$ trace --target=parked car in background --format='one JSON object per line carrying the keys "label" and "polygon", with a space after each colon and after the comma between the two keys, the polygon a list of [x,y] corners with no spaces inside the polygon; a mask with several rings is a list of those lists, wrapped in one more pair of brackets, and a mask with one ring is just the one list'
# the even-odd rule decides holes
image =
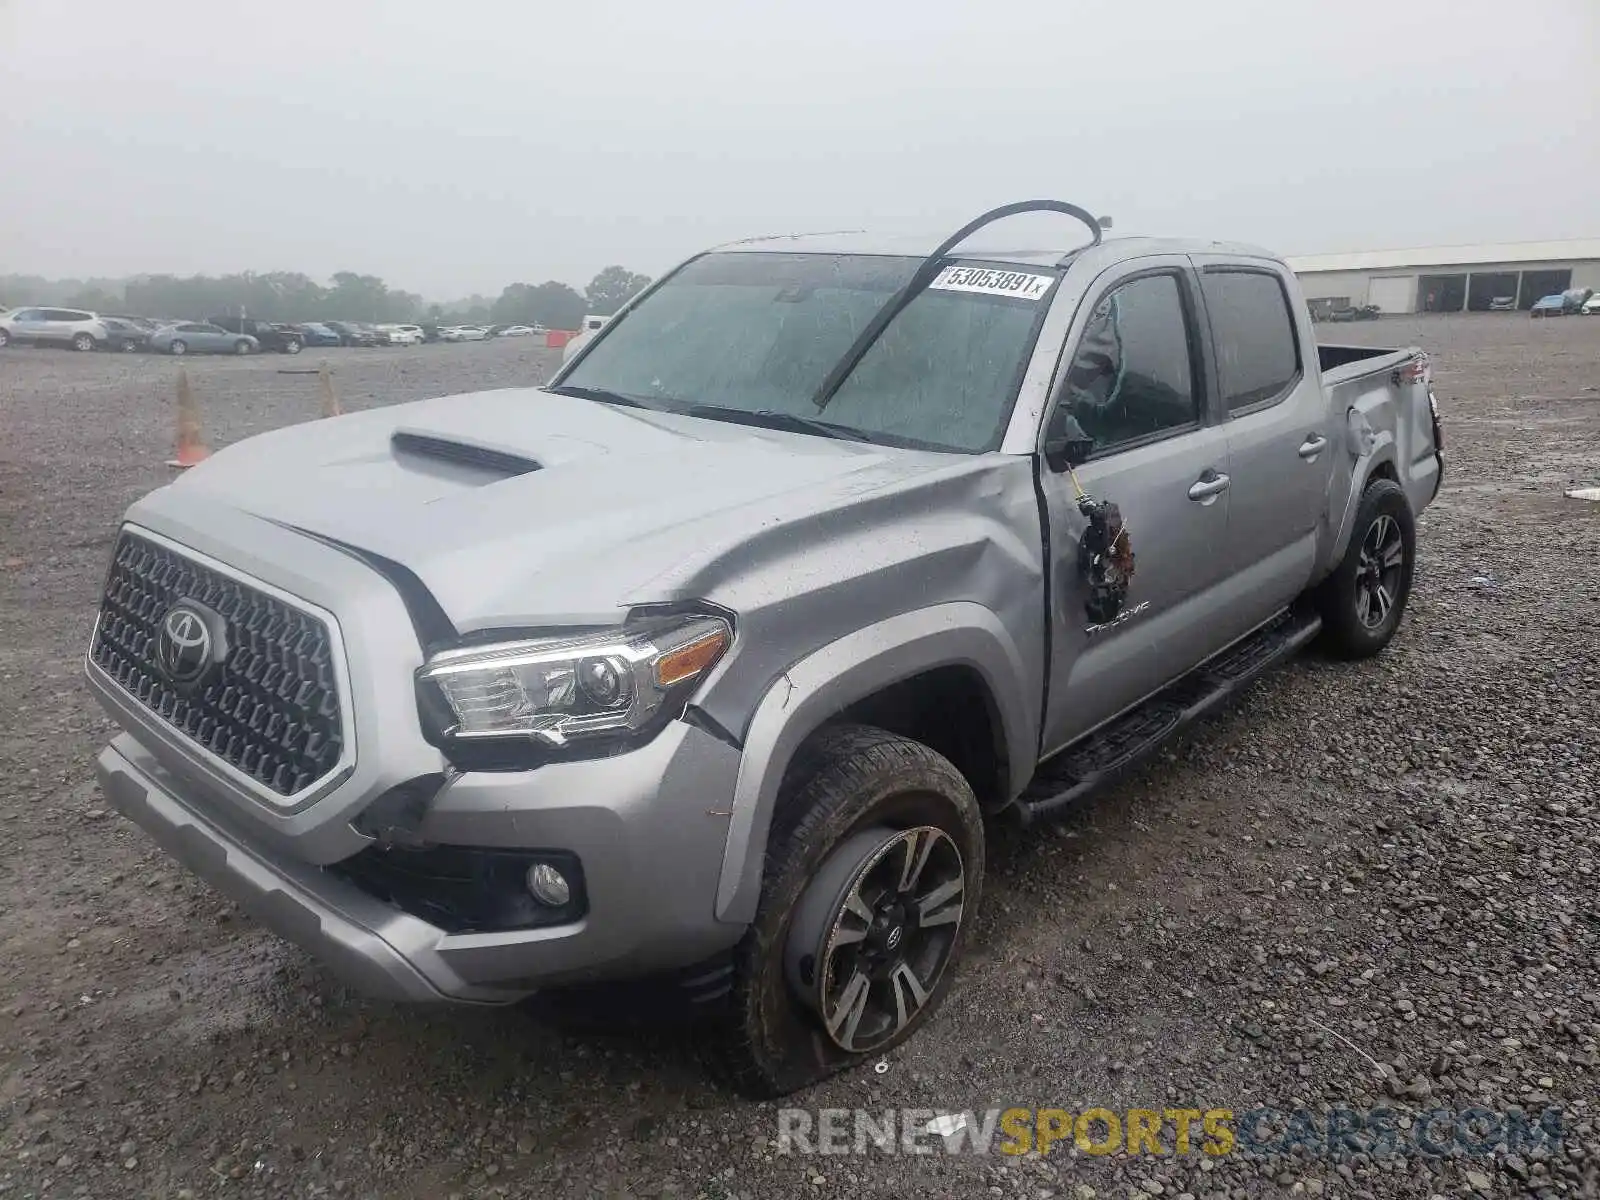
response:
{"label": "parked car in background", "polygon": [[134,352],[148,348],[151,334],[150,330],[128,318],[108,317],[99,318],[108,335],[100,347],[125,352]]}
{"label": "parked car in background", "polygon": [[490,336],[486,327],[474,325],[462,325],[458,326],[444,327],[439,330],[439,340],[449,342],[481,341],[486,339]]}
{"label": "parked car in background", "polygon": [[164,322],[153,318],[132,314],[99,314],[102,321],[116,320],[132,324],[142,329],[147,333],[151,333],[167,324],[177,322]]}
{"label": "parked car in background", "polygon": [[1585,315],[1600,315],[1600,292],[1589,297],[1581,307],[1580,312]]}
{"label": "parked car in background", "polygon": [[1325,319],[1330,322],[1338,323],[1381,319],[1382,314],[1381,309],[1375,305],[1364,305],[1332,310],[1328,312]]}
{"label": "parked car in background", "polygon": [[534,326],[526,325],[510,325],[500,329],[496,336],[501,337],[523,337],[535,335],[538,331]]}
{"label": "parked car in background", "polygon": [[303,337],[298,329],[289,325],[272,323],[248,318],[226,317],[210,317],[208,323],[235,334],[245,335],[254,338],[261,349],[288,354],[299,354],[303,346]]}
{"label": "parked car in background", "polygon": [[343,344],[343,339],[339,333],[327,325],[320,323],[303,323],[295,327],[300,331],[305,345],[316,347],[339,346]]}
{"label": "parked car in background", "polygon": [[375,330],[355,322],[329,321],[324,323],[339,335],[344,345],[368,347],[383,344]]}
{"label": "parked car in background", "polygon": [[257,352],[261,345],[253,335],[234,332],[214,323],[193,322],[168,326],[151,335],[149,345],[153,351],[177,355],[196,353],[227,353],[244,355]]}
{"label": "parked car in background", "polygon": [[386,327],[389,343],[395,345],[421,345],[425,340],[425,336],[421,327],[414,324],[397,324]]}
{"label": "parked car in background", "polygon": [[1512,296],[1500,296],[1492,297],[1487,311],[1502,312],[1516,311],[1516,296]]}
{"label": "parked car in background", "polygon": [[95,313],[83,310],[56,308],[35,307],[17,309],[0,319],[0,347],[14,342],[26,344],[68,346],[80,351],[94,350],[105,342],[107,335],[106,328]]}
{"label": "parked car in background", "polygon": [[1541,298],[1532,307],[1530,311],[1530,318],[1546,318],[1566,315],[1568,311],[1565,298],[1562,294],[1552,294]]}
{"label": "parked car in background", "polygon": [[1566,313],[1575,315],[1583,312],[1586,304],[1595,294],[1593,289],[1584,287],[1569,289],[1562,293],[1564,309]]}

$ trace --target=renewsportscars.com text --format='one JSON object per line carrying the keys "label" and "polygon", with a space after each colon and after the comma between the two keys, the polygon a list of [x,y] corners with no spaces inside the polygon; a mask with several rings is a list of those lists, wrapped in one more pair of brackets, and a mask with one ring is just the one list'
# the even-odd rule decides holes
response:
{"label": "renewsportscars.com text", "polygon": [[1511,1154],[1541,1147],[1552,1152],[1561,1148],[1564,1113],[1552,1107],[1532,1114],[1519,1109],[1437,1109],[1407,1114],[1390,1109],[1337,1106],[1324,1110],[1256,1108],[1240,1112],[1221,1108],[1108,1109],[1012,1108],[954,1112],[931,1109],[781,1109],[778,1113],[777,1152],[794,1155],[939,1154],[1006,1155],[1047,1154],[1059,1146],[1090,1155],[1282,1154],[1298,1148],[1306,1156],[1337,1159],[1353,1155],[1442,1157],[1448,1155],[1488,1156],[1502,1146]]}

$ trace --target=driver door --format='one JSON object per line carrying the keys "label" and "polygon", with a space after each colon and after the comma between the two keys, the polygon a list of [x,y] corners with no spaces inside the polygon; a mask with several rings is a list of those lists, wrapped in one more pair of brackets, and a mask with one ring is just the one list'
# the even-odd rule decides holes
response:
{"label": "driver door", "polygon": [[[1197,283],[1187,258],[1164,255],[1127,263],[1097,280],[1073,322],[1066,369],[1045,426],[1048,435],[1071,419],[1095,442],[1090,458],[1074,470],[1056,468],[1041,458],[1041,484],[1049,526],[1050,663],[1042,748],[1047,756],[1122,712],[1223,646],[1222,638],[1203,617],[1206,600],[1224,579],[1231,462],[1225,430],[1214,419],[1206,346],[1198,323]],[[1085,614],[1088,592],[1079,563],[1079,540],[1088,522],[1078,510],[1078,484],[1089,496],[1118,505],[1136,561],[1128,595],[1119,615],[1098,625]]]}

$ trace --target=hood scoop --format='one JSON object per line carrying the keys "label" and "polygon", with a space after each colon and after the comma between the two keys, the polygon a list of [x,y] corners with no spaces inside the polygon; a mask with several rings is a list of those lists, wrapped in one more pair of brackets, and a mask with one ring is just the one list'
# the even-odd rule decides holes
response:
{"label": "hood scoop", "polygon": [[500,479],[525,475],[541,470],[543,465],[534,459],[473,441],[413,430],[401,429],[393,433],[390,440],[392,450],[399,460],[416,459],[468,468],[478,473],[489,473]]}

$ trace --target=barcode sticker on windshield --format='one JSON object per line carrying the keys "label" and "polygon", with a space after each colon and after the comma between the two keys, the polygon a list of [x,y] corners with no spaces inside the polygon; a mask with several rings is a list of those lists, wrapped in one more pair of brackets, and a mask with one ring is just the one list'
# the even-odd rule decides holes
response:
{"label": "barcode sticker on windshield", "polygon": [[932,290],[945,290],[1013,297],[1033,301],[1043,296],[1054,281],[1055,276],[982,268],[952,266],[944,269],[929,286]]}

